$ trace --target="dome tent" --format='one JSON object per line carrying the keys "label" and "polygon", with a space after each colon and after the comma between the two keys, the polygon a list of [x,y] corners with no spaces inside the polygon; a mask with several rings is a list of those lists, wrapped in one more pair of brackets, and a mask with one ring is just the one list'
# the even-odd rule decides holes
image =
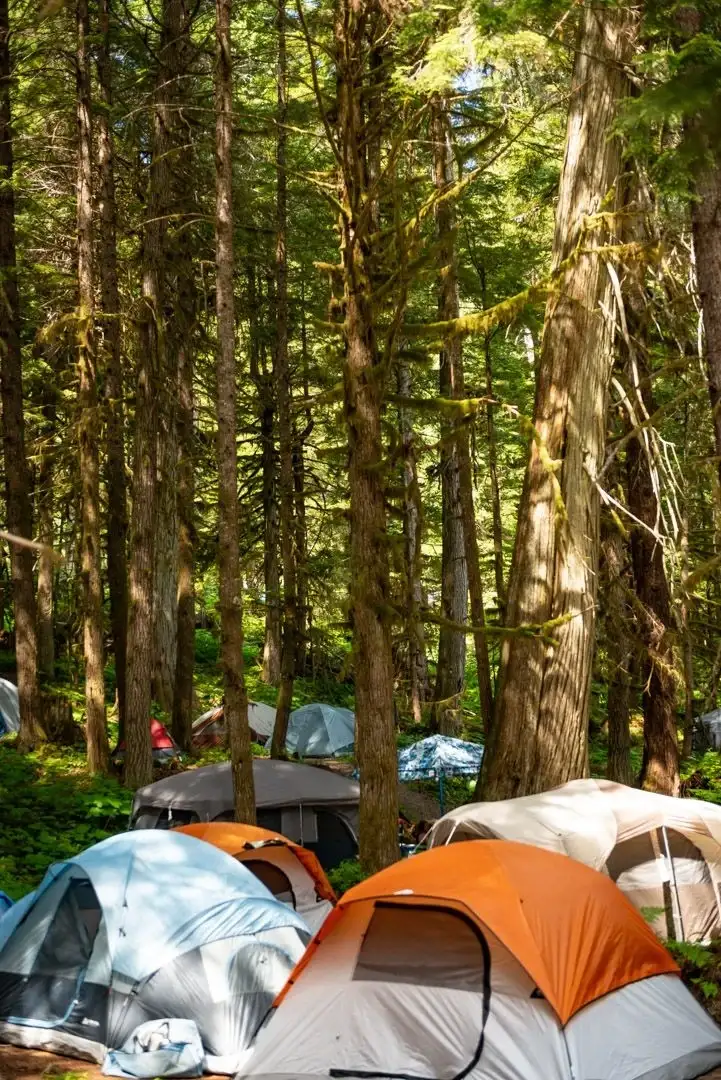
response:
{"label": "dome tent", "polygon": [[650,919],[652,927],[659,936],[704,943],[721,933],[721,807],[695,799],[680,799],[632,788],[602,779],[580,779],[538,794],[494,802],[475,802],[454,809],[436,822],[426,841],[432,847],[473,839],[501,839],[518,841],[560,852],[609,875],[637,908]]}
{"label": "dome tent", "polygon": [[435,849],[395,864],[344,893],[290,978],[239,1073],[250,1078],[384,1077],[388,1080],[570,1080],[691,1080],[721,1064],[721,1031],[683,984],[676,963],[610,879],[562,855],[515,843],[487,840]]}
{"label": "dome tent", "polygon": [[0,922],[0,1037],[3,1041],[103,1061],[108,1050],[120,1048],[139,1025],[150,1020],[181,1018],[195,1021],[202,1040],[210,1072],[232,1072],[269,1005],[303,951],[309,934],[302,920],[286,906],[277,902],[253,874],[222,852],[194,838],[173,833],[146,831],[119,835],[97,844],[72,860],[52,866],[35,894],[14,906]]}
{"label": "dome tent", "polygon": [[[227,732],[225,724],[224,706],[220,705],[204,713],[193,722],[192,729],[193,745],[197,747],[223,746],[227,744]],[[248,701],[248,719],[252,740],[265,744],[272,736],[276,715],[275,708],[262,702]]]}
{"label": "dome tent", "polygon": [[214,845],[242,863],[255,874],[278,899],[290,905],[305,921],[312,933],[316,933],[336,902],[336,896],[315,854],[275,832],[255,826],[233,822],[212,822],[181,827],[178,831],[198,838]]}
{"label": "dome tent", "polygon": [[353,752],[355,738],[355,716],[351,710],[326,704],[314,703],[299,708],[290,713],[286,741],[286,748],[289,753],[296,754],[300,757],[330,757]]}

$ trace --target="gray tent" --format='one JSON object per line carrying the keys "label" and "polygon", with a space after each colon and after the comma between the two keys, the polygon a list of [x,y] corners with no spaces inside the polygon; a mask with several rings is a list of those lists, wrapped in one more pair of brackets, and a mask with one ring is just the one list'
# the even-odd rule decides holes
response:
{"label": "gray tent", "polygon": [[721,750],[721,709],[716,709],[696,719],[694,725],[693,737],[694,749],[701,751],[706,749]]}
{"label": "gray tent", "polygon": [[[315,852],[326,870],[357,854],[359,784],[333,771],[299,763],[266,759],[253,759],[258,826],[276,831]],[[233,820],[233,797],[230,764],[225,762],[175,774],[137,791],[134,799],[131,823],[132,829],[155,828],[166,829],[202,821]]]}

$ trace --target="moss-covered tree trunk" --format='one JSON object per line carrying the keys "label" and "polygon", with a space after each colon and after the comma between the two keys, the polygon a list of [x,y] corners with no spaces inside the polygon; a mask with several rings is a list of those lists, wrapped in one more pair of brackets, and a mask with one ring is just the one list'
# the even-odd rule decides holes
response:
{"label": "moss-covered tree trunk", "polygon": [[292,703],[297,651],[297,596],[293,418],[292,413],[292,387],[289,357],[289,316],[287,238],[288,225],[287,204],[287,82],[286,15],[285,0],[279,0],[277,17],[278,41],[277,76],[276,203],[276,334],[274,364],[274,380],[277,400],[280,461],[280,524],[283,579],[283,612],[281,676],[270,755],[276,758],[284,756],[288,724]]}
{"label": "moss-covered tree trunk", "polygon": [[121,309],[118,283],[117,214],[115,180],[115,155],[112,126],[113,91],[109,0],[100,0],[100,34],[97,53],[98,88],[101,105],[96,117],[98,154],[98,269],[100,305],[98,323],[102,332],[101,362],[104,376],[105,434],[105,478],[107,497],[107,570],[112,648],[114,658],[120,733],[123,738],[125,709],[128,602],[127,552],[128,520],[126,468],[124,440],[125,415],[121,342]]}
{"label": "moss-covered tree trunk", "polygon": [[79,424],[79,467],[81,486],[81,571],[83,606],[83,647],[85,670],[85,705],[88,766],[91,773],[105,773],[109,764],[109,750],[106,725],[103,650],[103,594],[101,574],[101,521],[99,449],[100,437],[98,379],[95,324],[94,240],[93,217],[93,144],[89,42],[89,14],[87,0],[77,0],[76,13],[77,38],[76,53],[77,175],[76,189],[78,302],[77,315],[77,344]]}
{"label": "moss-covered tree trunk", "polygon": [[220,613],[221,617],[221,663],[225,696],[224,712],[230,747],[236,821],[255,823],[255,796],[243,655],[243,615],[241,587],[238,488],[234,295],[232,133],[233,85],[231,39],[231,0],[216,0],[216,64],[215,87],[216,135],[215,149],[216,169],[216,307],[218,334],[218,347],[216,363],[216,400],[217,422]]}
{"label": "moss-covered tree trunk", "polygon": [[343,288],[344,384],[344,409],[348,438],[350,505],[350,615],[352,623],[356,700],[356,747],[360,776],[360,857],[366,871],[373,872],[397,860],[397,770],[393,702],[393,677],[388,539],[386,530],[384,449],[381,425],[384,374],[378,353],[368,265],[372,224],[367,205],[369,197],[367,154],[369,132],[362,113],[363,92],[367,89],[369,51],[367,33],[376,10],[372,0],[335,0],[335,55],[337,90],[337,141],[339,162],[341,254]]}
{"label": "moss-covered tree trunk", "polygon": [[[484,760],[478,796],[488,799],[501,799],[541,791],[587,773],[589,703],[595,636],[596,587],[599,547],[599,499],[595,480],[604,458],[607,391],[612,368],[611,331],[607,316],[612,304],[611,283],[603,257],[593,252],[610,237],[601,221],[589,232],[589,218],[613,207],[609,201],[620,171],[620,146],[609,133],[627,86],[623,67],[632,43],[633,16],[627,9],[608,4],[585,3],[581,9],[554,239],[553,266],[561,278],[547,305],[533,417],[533,435],[518,516],[518,526],[509,583],[507,624],[511,632],[504,640],[494,725]],[[514,634],[523,624],[553,624],[544,637]]]}
{"label": "moss-covered tree trunk", "polygon": [[[0,0],[0,284],[3,300],[0,306],[0,389],[2,398],[3,444],[7,525],[9,531],[26,539],[32,539],[31,479],[26,456],[23,399],[22,357],[19,332],[19,303],[17,282],[13,140],[11,117],[11,77],[9,12],[7,0]],[[22,749],[30,749],[44,738],[38,682],[36,602],[33,578],[33,553],[28,547],[12,544],[10,553],[20,718],[19,742]]]}

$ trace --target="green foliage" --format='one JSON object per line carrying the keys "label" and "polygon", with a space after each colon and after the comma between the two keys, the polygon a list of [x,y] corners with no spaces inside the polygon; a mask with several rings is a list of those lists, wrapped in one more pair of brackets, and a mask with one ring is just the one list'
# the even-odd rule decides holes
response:
{"label": "green foliage", "polygon": [[367,875],[364,873],[359,860],[356,858],[342,861],[334,870],[329,871],[328,876],[331,885],[336,892],[338,896],[340,896],[354,886],[364,880]]}
{"label": "green foliage", "polygon": [[0,746],[0,798],[3,808],[3,828],[0,837],[0,888],[16,899],[38,884],[50,864],[73,856],[86,848],[127,827],[132,800],[131,794],[114,779],[89,778],[85,770],[84,755],[79,751],[48,748],[29,755],[22,755],[6,740]]}

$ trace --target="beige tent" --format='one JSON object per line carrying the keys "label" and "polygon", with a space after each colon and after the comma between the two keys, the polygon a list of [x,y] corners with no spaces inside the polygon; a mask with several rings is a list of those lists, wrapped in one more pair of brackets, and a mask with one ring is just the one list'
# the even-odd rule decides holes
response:
{"label": "beige tent", "polygon": [[431,847],[477,838],[515,840],[563,853],[610,876],[661,936],[703,943],[721,934],[721,807],[698,800],[678,799],[634,789],[604,780],[578,780],[541,794],[499,802],[467,804],[440,818],[427,838]]}

